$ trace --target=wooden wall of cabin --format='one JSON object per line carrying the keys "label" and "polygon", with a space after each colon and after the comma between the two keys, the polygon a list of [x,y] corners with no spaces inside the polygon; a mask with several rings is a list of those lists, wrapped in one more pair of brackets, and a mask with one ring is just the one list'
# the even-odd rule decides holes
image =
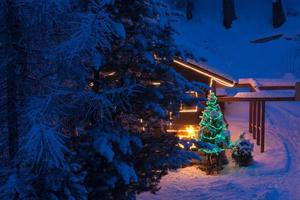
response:
{"label": "wooden wall of cabin", "polygon": [[[172,126],[169,126],[170,130],[183,130],[188,127],[191,126],[198,127],[201,119],[200,117],[202,114],[203,108],[202,110],[199,106],[197,112],[180,112],[178,116],[173,116]],[[191,70],[183,67],[175,63],[174,62],[174,67],[178,73],[179,73],[188,80],[190,81],[194,81],[207,84],[208,86],[210,83],[210,78],[206,76],[197,73],[197,74]],[[206,98],[208,94],[207,90],[205,94],[198,94],[200,98],[202,96],[201,95]]]}
{"label": "wooden wall of cabin", "polygon": [[[207,76],[203,75],[200,71],[199,73],[192,69],[197,69],[197,65],[195,65],[191,64],[191,68],[187,67],[185,67],[177,62],[174,62],[173,65],[174,69],[189,81],[194,81],[204,83],[208,85],[212,84],[211,86],[211,90],[215,92],[217,96],[219,96],[217,91],[215,90],[218,88],[224,88],[229,86],[227,86],[214,81],[211,82],[211,78]],[[169,128],[172,130],[185,130],[186,128],[186,131],[191,130],[187,127],[191,126],[200,128],[199,127],[199,123],[201,119],[202,112],[201,108],[198,108],[197,112],[180,112],[178,117],[173,117],[172,121],[173,119],[172,127]],[[230,84],[234,85],[234,82],[219,75],[212,72],[211,76],[218,78],[227,82]],[[224,102],[219,102],[220,107],[223,113],[224,113],[225,110],[225,106]],[[204,96],[205,97],[207,97],[209,91],[208,90]],[[204,68],[202,73],[209,73],[208,71],[206,72]],[[176,133],[180,137],[181,134]],[[226,123],[225,115],[224,119]]]}

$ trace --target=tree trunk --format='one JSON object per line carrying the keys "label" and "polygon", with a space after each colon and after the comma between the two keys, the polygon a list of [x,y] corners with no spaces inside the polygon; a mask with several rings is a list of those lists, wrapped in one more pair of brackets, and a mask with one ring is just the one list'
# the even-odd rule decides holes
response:
{"label": "tree trunk", "polygon": [[187,20],[191,20],[193,17],[193,12],[192,14],[193,6],[192,0],[187,0],[186,15]]}
{"label": "tree trunk", "polygon": [[237,19],[237,17],[235,11],[235,7],[234,0],[223,0],[223,23],[224,27],[228,29],[231,28],[231,27],[233,20]]}
{"label": "tree trunk", "polygon": [[15,155],[18,150],[18,124],[17,105],[16,101],[17,95],[16,88],[16,84],[14,80],[16,76],[15,69],[15,65],[11,63],[7,65],[7,102],[7,113],[8,133],[9,153],[10,159],[13,159]]}
{"label": "tree trunk", "polygon": [[9,154],[11,161],[15,156],[17,152],[19,144],[18,143],[19,138],[18,127],[17,97],[18,93],[18,85],[17,83],[18,79],[17,74],[17,70],[22,67],[25,62],[25,58],[23,57],[24,53],[20,45],[21,37],[21,33],[20,29],[21,25],[16,15],[16,11],[14,7],[14,1],[8,0],[6,2],[7,9],[6,16],[7,38],[6,45],[9,58],[8,62],[6,66],[6,78],[7,90],[6,94],[7,100],[7,118],[8,136]]}
{"label": "tree trunk", "polygon": [[282,1],[280,0],[273,0],[272,6],[273,18],[273,27],[276,28],[280,27],[286,20],[282,4]]}

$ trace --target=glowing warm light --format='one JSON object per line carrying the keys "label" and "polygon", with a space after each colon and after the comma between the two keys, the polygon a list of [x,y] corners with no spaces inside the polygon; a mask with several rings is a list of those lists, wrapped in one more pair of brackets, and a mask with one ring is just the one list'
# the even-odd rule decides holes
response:
{"label": "glowing warm light", "polygon": [[214,81],[211,77],[210,81],[210,85],[208,86],[212,87],[213,85],[213,81]]}
{"label": "glowing warm light", "polygon": [[[169,119],[172,120],[173,118],[173,113],[171,112],[169,112]],[[170,122],[170,125],[172,125],[172,122]]]}
{"label": "glowing warm light", "polygon": [[155,86],[160,86],[162,84],[159,82],[152,82],[152,85]]}
{"label": "glowing warm light", "polygon": [[189,150],[190,148],[190,150],[194,150],[198,148],[196,146],[193,142],[192,146],[190,146]]}
{"label": "glowing warm light", "polygon": [[189,126],[187,127],[186,128],[186,133],[187,133],[189,138],[195,138],[196,136],[196,130],[193,126]]}
{"label": "glowing warm light", "polygon": [[105,77],[113,76],[117,73],[114,71],[110,72],[100,72],[100,76],[101,75]]}
{"label": "glowing warm light", "polygon": [[183,144],[179,143],[178,142],[178,146],[183,149],[185,148]]}
{"label": "glowing warm light", "polygon": [[94,85],[93,81],[92,83],[91,81],[89,84],[90,87],[93,87]]}
{"label": "glowing warm light", "polygon": [[198,108],[194,108],[196,109],[183,109],[178,112],[182,113],[194,113],[198,112]]}
{"label": "glowing warm light", "polygon": [[[194,113],[198,112],[198,106],[193,107],[195,108],[189,109],[185,109],[183,108],[183,104],[181,104],[181,107],[179,112],[182,113]],[[198,93],[193,91],[188,92],[186,93],[193,94],[194,94],[196,98],[197,96],[198,98]]]}
{"label": "glowing warm light", "polygon": [[153,56],[156,61],[160,61],[161,59],[158,55],[154,53]]}
{"label": "glowing warm light", "polygon": [[116,74],[116,72],[110,72],[112,73],[108,73],[107,76],[112,76]]}
{"label": "glowing warm light", "polygon": [[178,131],[180,130],[170,129],[165,130],[169,133],[179,132]]}
{"label": "glowing warm light", "polygon": [[170,133],[175,133],[178,138],[181,139],[197,139],[198,137],[199,127],[197,126],[191,125],[187,125],[182,129],[168,129],[167,132]]}
{"label": "glowing warm light", "polygon": [[178,60],[174,59],[173,62],[178,64],[182,66],[192,70],[196,72],[209,77],[215,81],[225,86],[230,87],[234,87],[235,85],[235,84],[228,81],[223,80],[219,78],[207,73],[193,67]]}

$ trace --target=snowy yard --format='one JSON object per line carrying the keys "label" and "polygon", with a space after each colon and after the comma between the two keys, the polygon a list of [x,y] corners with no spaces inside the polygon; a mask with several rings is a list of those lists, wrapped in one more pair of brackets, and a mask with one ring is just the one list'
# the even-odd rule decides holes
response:
{"label": "snowy yard", "polygon": [[[161,183],[161,189],[156,195],[149,193],[144,193],[138,196],[138,200],[161,200],[168,199],[177,200],[222,199],[267,199],[274,200],[279,199],[290,200],[295,200],[300,198],[300,187],[299,183],[300,179],[300,152],[299,148],[300,140],[300,103],[288,103],[268,103],[266,117],[266,153],[260,153],[258,146],[255,146],[254,158],[255,162],[252,166],[245,168],[237,168],[234,164],[230,163],[222,172],[222,176],[206,176],[205,173],[199,170],[195,167],[187,167],[174,172],[170,172],[167,176],[163,177]],[[227,106],[227,113],[231,114],[226,116],[229,123],[233,139],[236,139],[239,132],[248,130],[247,112],[244,109],[248,107],[242,103],[235,103]]]}

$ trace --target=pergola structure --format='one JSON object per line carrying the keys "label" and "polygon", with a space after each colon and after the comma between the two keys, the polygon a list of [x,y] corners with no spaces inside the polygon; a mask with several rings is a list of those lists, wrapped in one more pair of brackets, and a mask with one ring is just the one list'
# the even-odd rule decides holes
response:
{"label": "pergola structure", "polygon": [[228,96],[219,98],[219,102],[249,102],[249,132],[253,134],[253,139],[256,139],[256,144],[261,146],[261,152],[265,152],[265,117],[266,107],[265,109],[266,102],[283,101],[289,102],[294,101],[300,101],[300,82],[296,82],[294,86],[289,85],[291,84],[284,85],[280,84],[276,85],[276,82],[274,82],[273,86],[262,86],[257,89],[250,84],[249,87],[251,87],[252,92],[239,93],[232,97]]}
{"label": "pergola structure", "polygon": [[215,91],[216,88],[225,87],[237,88],[244,87],[248,88],[249,92],[240,92],[233,96],[219,96],[218,99],[220,103],[233,102],[249,102],[249,132],[252,133],[253,137],[256,141],[256,144],[260,146],[261,153],[265,151],[265,124],[266,102],[283,101],[300,101],[300,82],[294,81],[289,81],[278,79],[266,79],[262,80],[248,79],[240,79],[237,81],[217,72],[210,70],[208,65],[200,64],[193,61],[187,61],[177,58],[173,60],[175,69],[188,79],[194,81],[200,81],[209,84]]}

